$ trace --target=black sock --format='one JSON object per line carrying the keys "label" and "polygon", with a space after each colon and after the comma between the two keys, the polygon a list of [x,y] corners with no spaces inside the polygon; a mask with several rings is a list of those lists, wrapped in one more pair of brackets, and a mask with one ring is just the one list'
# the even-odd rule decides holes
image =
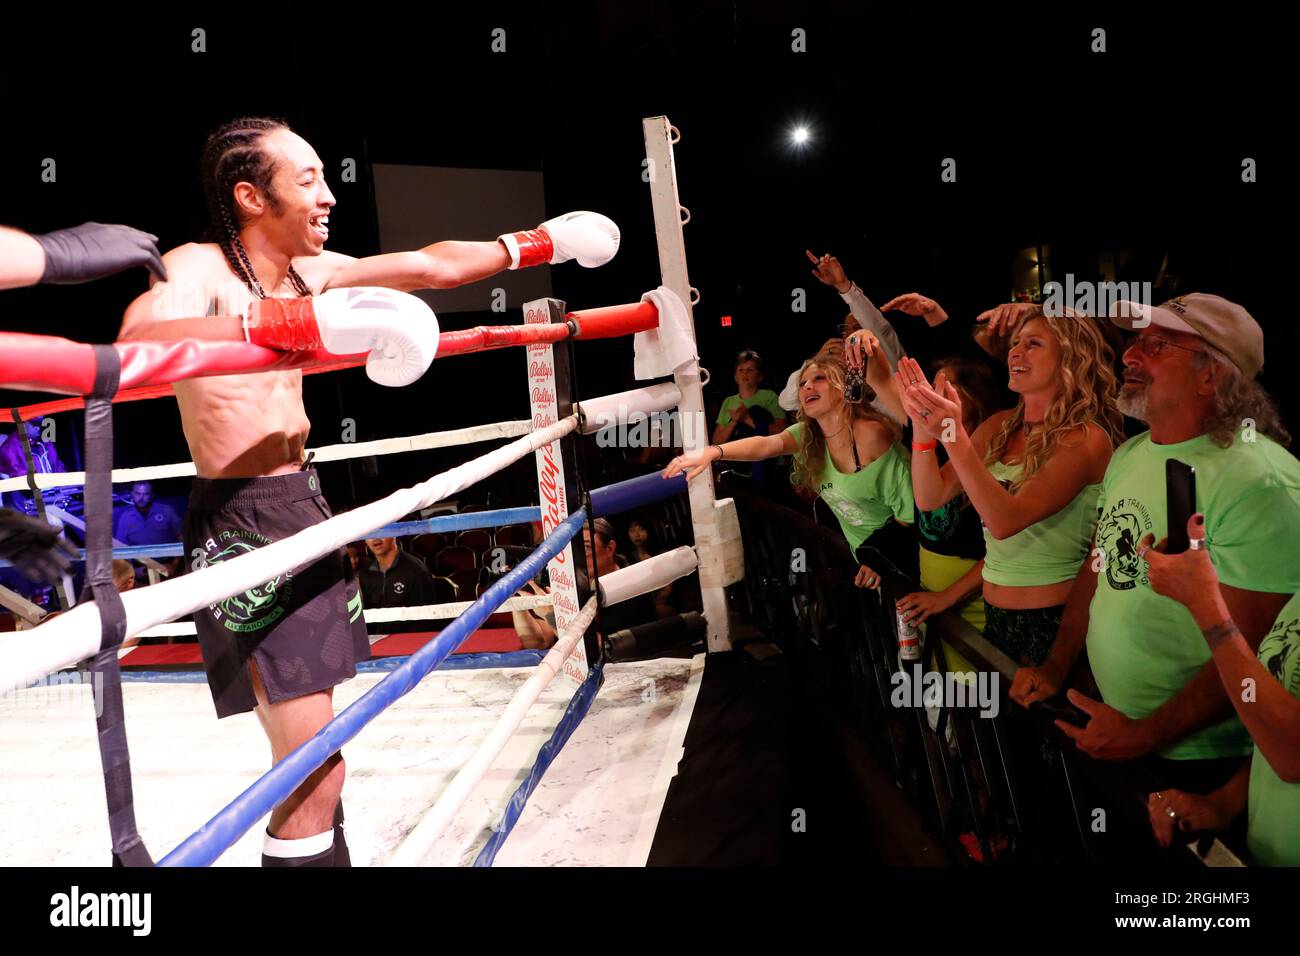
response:
{"label": "black sock", "polygon": [[344,814],[341,799],[336,807],[334,819],[334,831],[333,858],[332,867],[351,867],[350,855],[345,836]]}

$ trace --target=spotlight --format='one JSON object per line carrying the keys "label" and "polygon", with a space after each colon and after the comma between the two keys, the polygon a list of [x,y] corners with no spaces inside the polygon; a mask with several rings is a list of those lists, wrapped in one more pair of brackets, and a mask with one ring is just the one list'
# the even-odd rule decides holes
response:
{"label": "spotlight", "polygon": [[794,144],[801,145],[806,144],[809,138],[809,133],[807,128],[803,126],[799,126],[794,129],[792,133],[792,140]]}

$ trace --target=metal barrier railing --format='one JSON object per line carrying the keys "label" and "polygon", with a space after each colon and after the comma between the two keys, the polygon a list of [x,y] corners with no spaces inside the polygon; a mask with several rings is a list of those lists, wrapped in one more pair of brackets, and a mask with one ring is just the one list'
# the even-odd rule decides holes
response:
{"label": "metal barrier railing", "polygon": [[[883,556],[875,569],[885,580],[879,593],[851,586],[857,565],[842,535],[758,494],[745,481],[723,473],[718,494],[735,498],[744,542],[746,577],[734,587],[732,607],[775,640],[801,668],[820,668],[820,678],[844,692],[840,704],[913,801],[924,827],[946,845],[955,858],[988,862],[1109,863],[1151,862],[1166,865],[1242,865],[1238,856],[1216,837],[1205,837],[1192,847],[1160,852],[1150,837],[1145,795],[1157,787],[1139,765],[1101,762],[1081,753],[1055,726],[1049,713],[1021,708],[1007,697],[1017,665],[952,610],[928,619],[921,660],[904,671],[899,659],[894,598],[920,588]],[[976,668],[973,688],[948,677],[947,647],[957,652]]]}

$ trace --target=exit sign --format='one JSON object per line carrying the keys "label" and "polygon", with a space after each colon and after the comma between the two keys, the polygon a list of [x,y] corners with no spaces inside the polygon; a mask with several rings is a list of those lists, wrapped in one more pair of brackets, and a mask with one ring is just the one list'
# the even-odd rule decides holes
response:
{"label": "exit sign", "polygon": [[722,315],[721,318],[721,325],[724,327],[730,327],[732,324],[732,317],[729,315]]}

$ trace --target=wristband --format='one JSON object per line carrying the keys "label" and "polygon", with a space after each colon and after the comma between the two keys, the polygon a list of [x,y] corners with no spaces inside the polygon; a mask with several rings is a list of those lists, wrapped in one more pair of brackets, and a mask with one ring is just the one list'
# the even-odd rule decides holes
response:
{"label": "wristband", "polygon": [[323,347],[312,296],[287,299],[271,298],[256,300],[251,303],[244,318],[244,331],[248,342],[277,350],[296,351],[319,349]]}
{"label": "wristband", "polygon": [[718,461],[724,460],[725,456],[722,446],[717,444],[711,446],[718,449],[719,453]]}
{"label": "wristband", "polygon": [[932,440],[926,443],[919,443],[913,442],[911,447],[913,451],[918,452],[932,451],[936,446],[938,441]]}

